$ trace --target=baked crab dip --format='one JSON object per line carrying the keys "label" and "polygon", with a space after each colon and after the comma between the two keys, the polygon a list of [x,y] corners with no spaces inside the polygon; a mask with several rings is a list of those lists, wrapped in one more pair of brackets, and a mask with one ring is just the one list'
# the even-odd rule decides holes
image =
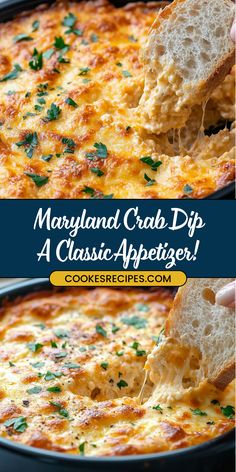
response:
{"label": "baked crab dip", "polygon": [[144,70],[141,52],[146,44],[148,32],[159,11],[167,2],[134,3],[118,8],[104,0],[97,1],[57,3],[51,6],[43,5],[32,11],[24,13],[11,21],[0,24],[0,198],[172,198],[202,198],[223,187],[234,179],[234,71],[230,72],[209,98],[204,115],[201,107],[195,107],[188,122],[178,135],[173,131],[157,135],[145,129],[138,113],[140,100],[144,89]]}
{"label": "baked crab dip", "polygon": [[[86,289],[75,288],[59,292],[40,292],[17,299],[2,306],[0,316],[0,436],[19,443],[50,450],[90,456],[120,456],[172,450],[205,442],[233,428],[234,422],[234,388],[232,383],[222,392],[212,385],[204,383],[198,388],[176,400],[158,403],[152,402],[152,392],[154,387],[150,381],[144,382],[144,366],[147,356],[160,339],[160,332],[173,302],[173,297],[167,289],[160,288],[152,291],[140,289],[110,289],[106,288]],[[139,396],[142,389],[142,402]]]}

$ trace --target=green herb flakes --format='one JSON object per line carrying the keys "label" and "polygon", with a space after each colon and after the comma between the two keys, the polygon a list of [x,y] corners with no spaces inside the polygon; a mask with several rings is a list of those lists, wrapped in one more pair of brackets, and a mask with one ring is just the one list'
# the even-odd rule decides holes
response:
{"label": "green herb flakes", "polygon": [[27,428],[28,426],[26,418],[21,416],[21,417],[16,418],[12,418],[4,422],[4,426],[9,427],[13,427],[14,430],[19,433],[23,433]]}
{"label": "green herb flakes", "polygon": [[30,351],[34,352],[34,353],[41,349],[43,346],[43,345],[39,343],[35,343],[31,342],[33,343],[28,343],[28,345],[27,345]]}
{"label": "green herb flakes", "polygon": [[20,147],[23,146],[24,148],[25,154],[26,152],[27,157],[32,158],[35,149],[38,144],[38,139],[37,134],[35,131],[34,133],[30,133],[25,136],[24,140],[21,141],[16,143],[16,146]]}
{"label": "green herb flakes", "polygon": [[207,414],[208,413],[204,412],[198,408],[194,409],[190,408],[191,411],[193,415],[200,416],[207,416]]}
{"label": "green herb flakes", "polygon": [[121,379],[117,384],[118,388],[120,389],[128,386],[128,384],[125,380]]}
{"label": "green herb flakes", "polygon": [[43,176],[36,174],[25,172],[25,176],[26,174],[29,178],[30,177],[37,187],[40,187],[44,185],[48,182],[49,178],[50,177]]}
{"label": "green herb flakes", "polygon": [[29,63],[29,67],[33,70],[37,71],[41,69],[42,69],[43,65],[43,54],[38,52],[38,51],[35,47],[32,55],[32,59]]}
{"label": "green herb flakes", "polygon": [[18,78],[19,72],[23,71],[23,70],[19,64],[14,64],[13,70],[12,71],[8,73],[0,79],[0,82],[4,82],[10,80],[14,80]]}
{"label": "green herb flakes", "polygon": [[27,390],[27,393],[31,395],[33,394],[37,394],[41,392],[42,390],[43,389],[39,386],[35,386]]}
{"label": "green herb flakes", "polygon": [[96,332],[102,336],[105,337],[107,337],[107,332],[101,325],[97,324],[96,327]]}
{"label": "green herb flakes", "polygon": [[23,41],[32,41],[33,38],[27,35],[28,34],[21,33],[23,34],[20,34],[16,36],[13,38],[13,42],[16,43]]}

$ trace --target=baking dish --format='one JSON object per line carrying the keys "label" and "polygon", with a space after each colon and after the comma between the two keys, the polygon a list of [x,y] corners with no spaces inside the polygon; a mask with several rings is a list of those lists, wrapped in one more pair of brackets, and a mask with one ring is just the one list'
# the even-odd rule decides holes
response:
{"label": "baking dish", "polygon": [[[166,472],[172,471],[174,467],[184,472],[190,469],[194,472],[201,468],[206,472],[219,472],[223,470],[227,472],[233,471],[234,463],[234,430],[216,438],[200,445],[168,452],[164,453],[148,454],[135,456],[127,456],[110,458],[94,457],[90,458],[59,453],[30,447],[22,445],[0,438],[0,463],[2,472],[12,472],[16,466],[18,467],[22,466],[25,472],[33,471],[38,472],[49,472],[58,471],[65,472],[71,470],[93,472],[91,471],[111,470],[111,468],[118,471],[122,468],[126,471],[140,471],[144,470]],[[47,289],[51,290],[51,285],[47,279],[34,279],[17,283],[4,288],[0,290],[0,306],[4,299],[13,300],[20,296]]]}
{"label": "baking dish", "polygon": [[[32,0],[34,1],[27,0],[21,1],[23,0],[5,0],[2,2],[0,2],[0,21],[4,21],[12,19],[16,14],[32,9],[37,6],[41,4],[46,3],[50,4],[54,3],[54,0],[47,0],[45,3],[41,0]],[[231,199],[235,197],[235,182],[231,182],[224,187],[214,192],[205,198],[216,199]],[[128,2],[124,0],[114,0],[113,3],[117,6],[122,6]],[[210,133],[215,132],[211,130]]]}

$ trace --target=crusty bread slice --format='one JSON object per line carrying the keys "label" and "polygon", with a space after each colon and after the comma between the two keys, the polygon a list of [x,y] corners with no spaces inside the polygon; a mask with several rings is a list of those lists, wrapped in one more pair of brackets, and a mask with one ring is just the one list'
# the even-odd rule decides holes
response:
{"label": "crusty bread slice", "polygon": [[[166,323],[165,332],[161,337],[161,341],[148,357],[145,368],[149,371],[150,378],[156,386],[157,396],[162,397],[180,396],[189,389],[198,387],[199,383],[206,380],[222,390],[235,378],[235,322],[234,309],[216,305],[215,300],[215,295],[218,290],[234,279],[208,278],[202,279],[189,279],[184,287],[178,290],[172,309]],[[158,388],[163,390],[158,393]]]}
{"label": "crusty bread slice", "polygon": [[150,131],[158,134],[184,126],[194,106],[204,103],[213,91],[225,77],[235,62],[235,46],[230,37],[230,30],[235,14],[235,3],[231,0],[175,0],[172,4],[161,10],[150,30],[147,43],[143,52],[143,57],[145,72],[145,88],[139,106],[143,126]]}

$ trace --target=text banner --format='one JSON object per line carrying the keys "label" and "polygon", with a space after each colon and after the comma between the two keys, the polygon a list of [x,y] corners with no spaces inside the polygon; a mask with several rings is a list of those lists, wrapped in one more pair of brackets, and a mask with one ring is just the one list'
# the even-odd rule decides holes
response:
{"label": "text banner", "polygon": [[0,209],[1,221],[1,245],[0,249],[1,277],[48,277],[52,271],[107,271],[135,270],[140,271],[183,271],[189,277],[233,277],[235,273],[235,260],[232,250],[235,244],[232,228],[232,221],[234,213],[234,201],[190,200],[175,201],[139,200],[76,200],[68,201],[2,200]]}

